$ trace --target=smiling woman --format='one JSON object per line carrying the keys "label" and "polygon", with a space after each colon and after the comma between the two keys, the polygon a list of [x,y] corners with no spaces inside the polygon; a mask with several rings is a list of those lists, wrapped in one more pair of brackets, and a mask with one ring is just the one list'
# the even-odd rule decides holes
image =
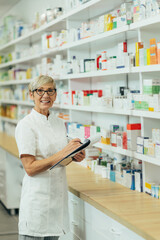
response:
{"label": "smiling woman", "polygon": [[29,86],[30,98],[34,101],[35,105],[34,109],[38,112],[48,117],[49,113],[49,108],[51,108],[52,107],[57,95],[56,90],[56,85],[54,81],[51,77],[42,75],[35,80],[31,82]]}
{"label": "smiling woman", "polygon": [[[65,126],[63,120],[56,117],[49,109],[53,106],[56,99],[56,86],[54,80],[50,77],[41,75],[30,83],[29,88],[30,98],[34,101],[35,105],[30,114],[29,114],[18,122],[15,133],[19,154],[26,173],[23,180],[20,206],[19,223],[19,240],[57,240],[60,236],[69,231],[68,209],[67,198],[67,186],[65,166],[59,165],[51,171],[49,169],[54,165],[81,145],[79,138],[72,139],[68,144],[67,139]],[[82,161],[85,156],[83,151],[74,155],[74,160],[78,161]],[[71,157],[67,163],[72,161]]]}

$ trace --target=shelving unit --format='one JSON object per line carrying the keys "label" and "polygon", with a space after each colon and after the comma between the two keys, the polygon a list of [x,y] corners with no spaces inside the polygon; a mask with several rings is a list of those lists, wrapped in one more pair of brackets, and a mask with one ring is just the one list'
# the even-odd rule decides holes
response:
{"label": "shelving unit", "polygon": [[0,104],[9,104],[22,105],[29,106],[33,107],[34,105],[34,103],[32,102],[26,101],[12,100],[0,100]]}
{"label": "shelving unit", "polygon": [[23,79],[25,80],[10,80],[2,82],[0,82],[0,86],[2,87],[3,86],[7,86],[10,85],[8,86],[13,85],[25,84],[29,84],[31,80],[32,79],[25,79],[27,80]]}
{"label": "shelving unit", "polygon": [[[97,51],[101,52],[105,49],[116,52],[116,44],[124,40],[128,40],[129,47],[133,48],[133,44],[136,40],[141,42],[146,29],[148,36],[151,32],[152,38],[154,33],[157,37],[156,29],[160,22],[160,17],[159,15],[140,22],[125,26],[81,40],[75,42],[67,43],[60,47],[53,48],[35,55],[9,62],[0,65],[1,70],[8,67],[32,62],[33,65],[36,61],[40,61],[42,57],[49,56],[53,56],[57,54],[64,54],[67,56],[67,60],[75,55],[79,57],[83,55],[87,58],[94,56]],[[151,136],[151,128],[154,127],[159,127],[160,112],[138,111],[138,110],[108,109],[104,107],[72,106],[74,105],[61,105],[57,104],[53,107],[57,109],[63,109],[69,112],[72,121],[76,121],[84,123],[94,121],[96,125],[107,127],[112,123],[118,123],[125,127],[127,122],[140,122],[142,126],[142,136]],[[104,88],[106,83],[108,83],[117,86],[138,86],[141,91],[144,74],[151,74],[148,76],[154,75],[160,72],[160,65],[150,65],[152,66],[134,67],[111,70],[91,72],[56,76],[56,81],[65,80],[69,90],[74,90],[87,88],[89,89],[100,88]],[[9,49],[17,44],[29,42],[34,44],[39,38],[40,40],[42,34],[48,31],[65,28],[69,29],[78,25],[82,20],[82,16],[87,20],[95,17],[101,14],[111,10],[120,5],[121,0],[112,1],[107,1],[107,4],[104,10],[104,0],[92,0],[74,9],[65,13],[60,17],[47,24],[46,24],[22,37],[8,43],[1,47],[0,48],[0,52],[7,52]],[[134,157],[143,161],[143,168],[146,162],[155,164],[160,166],[156,159],[138,154],[130,151],[102,145],[97,143],[96,147],[102,147],[106,150],[122,154],[130,157]],[[0,87],[13,85],[28,84],[31,79],[26,79],[22,80],[12,80],[4,82],[0,82]],[[33,102],[10,100],[0,100],[0,104],[11,104],[29,106],[33,106]],[[16,124],[17,120],[0,117],[1,121],[11,122]],[[146,126],[148,121],[152,127],[148,128]]]}
{"label": "shelving unit", "polygon": [[0,117],[0,120],[11,123],[16,124],[18,123],[18,120],[16,119],[12,119],[5,117]]}
{"label": "shelving unit", "polygon": [[92,0],[87,3],[82,5],[75,9],[72,9],[72,10],[68,12],[63,14],[63,15],[56,19],[48,23],[43,25],[37,29],[32,31],[29,33],[12,41],[8,43],[3,46],[0,47],[0,51],[1,51],[5,50],[11,46],[12,46],[18,43],[23,42],[28,39],[35,36],[36,37],[32,39],[33,41],[38,39],[42,34],[44,32],[53,28],[58,29],[63,29],[61,28],[65,27],[65,21],[71,17],[73,17],[77,14],[80,13],[80,15],[82,11],[88,11],[88,7],[89,8],[95,5],[101,1],[102,0]]}
{"label": "shelving unit", "polygon": [[108,145],[100,143],[97,143],[93,145],[96,146],[94,147],[100,148],[105,151],[107,151],[117,153],[122,155],[126,155],[126,156],[138,159],[144,162],[145,162],[156,165],[156,166],[160,166],[160,159],[158,159],[154,157],[148,156],[149,155],[138,154],[137,152],[129,150],[122,149],[117,147],[115,147]]}

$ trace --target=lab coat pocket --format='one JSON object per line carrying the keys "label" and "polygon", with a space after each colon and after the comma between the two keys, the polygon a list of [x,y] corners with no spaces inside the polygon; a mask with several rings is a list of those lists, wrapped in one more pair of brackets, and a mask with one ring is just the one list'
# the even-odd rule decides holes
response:
{"label": "lab coat pocket", "polygon": [[38,203],[32,203],[32,208],[30,210],[30,217],[28,223],[28,225],[29,229],[35,233],[40,234],[46,233],[47,229],[48,222],[48,216],[47,218],[48,212],[47,213],[48,207],[48,201],[43,199],[39,199]]}

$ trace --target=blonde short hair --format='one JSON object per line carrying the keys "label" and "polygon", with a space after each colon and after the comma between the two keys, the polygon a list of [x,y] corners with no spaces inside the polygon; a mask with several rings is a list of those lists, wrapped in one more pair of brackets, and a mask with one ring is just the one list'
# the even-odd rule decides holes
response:
{"label": "blonde short hair", "polygon": [[56,90],[56,85],[54,79],[46,75],[39,75],[41,76],[37,77],[30,82],[29,87],[29,91],[33,91],[38,88],[45,84],[49,83],[53,83],[53,86]]}

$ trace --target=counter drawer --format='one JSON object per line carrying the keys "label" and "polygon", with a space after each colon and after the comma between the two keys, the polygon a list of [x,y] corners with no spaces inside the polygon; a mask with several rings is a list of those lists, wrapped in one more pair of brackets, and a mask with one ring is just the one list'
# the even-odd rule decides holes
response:
{"label": "counter drawer", "polygon": [[110,239],[117,240],[144,240],[144,238],[143,238],[123,225],[113,219],[95,208],[89,204],[85,202],[84,203],[84,215],[86,222],[90,223],[93,228],[94,229],[98,232],[102,234]]}
{"label": "counter drawer", "polygon": [[85,220],[78,217],[77,216],[77,220],[76,221],[72,221],[71,224],[71,230],[79,239],[84,240],[112,240],[110,239],[114,240],[115,239],[111,238],[107,235],[106,236],[102,233],[98,232],[93,228],[91,224],[87,223]]}
{"label": "counter drawer", "polygon": [[[71,228],[74,233],[83,240],[87,240],[93,239],[97,235],[101,236],[101,238],[95,238],[95,240],[99,239],[116,240],[143,240],[145,239],[138,235],[137,234],[107,215],[93,207],[93,206],[75,196],[71,193],[69,195],[69,209],[71,224]],[[88,239],[82,233],[83,230],[86,235],[87,231],[91,232],[96,231],[95,232],[92,238],[88,238]],[[90,231],[87,229],[89,228],[90,230]]]}
{"label": "counter drawer", "polygon": [[70,193],[69,194],[69,211],[70,217],[72,220],[76,220],[78,216],[79,217],[81,217],[79,218],[84,219],[84,204],[83,200]]}

